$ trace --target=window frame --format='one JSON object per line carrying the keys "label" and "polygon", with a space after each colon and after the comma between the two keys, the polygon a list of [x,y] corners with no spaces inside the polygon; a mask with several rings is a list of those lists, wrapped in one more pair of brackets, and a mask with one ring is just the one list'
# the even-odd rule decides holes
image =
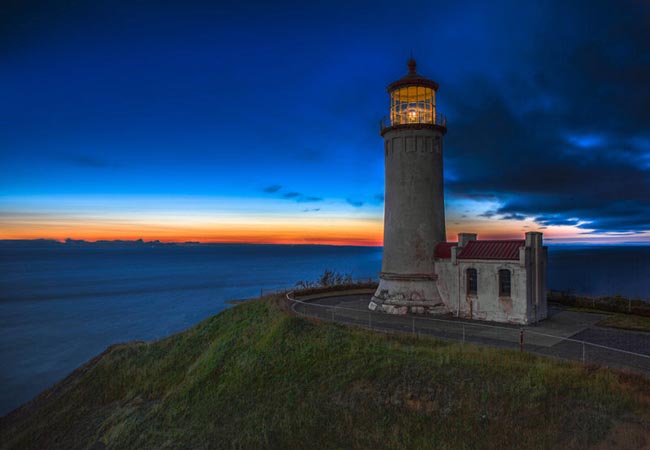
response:
{"label": "window frame", "polygon": [[[467,268],[465,272],[466,276],[466,295],[476,297],[478,294],[478,270],[475,268]],[[473,272],[474,290],[471,289],[472,285],[471,280],[472,282],[472,277],[470,276],[470,272]]]}
{"label": "window frame", "polygon": [[[510,298],[512,295],[512,271],[509,269],[499,269],[498,274],[498,287],[499,297]],[[507,273],[507,293],[504,287],[504,283],[505,281],[503,275]]]}

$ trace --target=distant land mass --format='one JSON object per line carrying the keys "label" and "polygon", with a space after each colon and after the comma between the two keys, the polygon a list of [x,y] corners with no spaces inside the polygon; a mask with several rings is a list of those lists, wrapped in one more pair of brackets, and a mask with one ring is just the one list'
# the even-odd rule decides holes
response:
{"label": "distant land mass", "polygon": [[63,241],[54,239],[40,238],[41,239],[21,240],[4,240],[0,239],[0,248],[45,248],[82,247],[105,248],[111,247],[118,248],[140,248],[165,247],[217,246],[274,246],[291,247],[295,246],[310,247],[359,247],[354,245],[338,245],[309,243],[301,244],[254,243],[238,242],[203,242],[195,241],[173,242],[163,242],[159,240],[146,241],[142,239],[132,240],[104,240],[90,241],[68,238]]}
{"label": "distant land mass", "polygon": [[173,246],[207,245],[197,241],[175,242],[162,242],[158,240],[146,241],[142,239],[132,240],[106,240],[90,241],[73,239],[69,238],[64,241],[42,238],[44,239],[22,240],[0,240],[0,246],[11,247],[32,247],[73,246],[77,247],[88,246],[94,246],[131,247]]}
{"label": "distant land mass", "polygon": [[[0,239],[0,248],[44,248],[83,247],[106,248],[140,248],[163,247],[210,246],[277,246],[292,247],[296,246],[307,247],[358,247],[354,245],[338,245],[309,243],[297,244],[257,243],[235,242],[202,242],[198,241],[170,242],[163,242],[159,240],[146,241],[142,239],[130,240],[103,240],[91,241],[68,238],[63,241],[54,239],[40,238],[38,239]],[[632,247],[650,247],[650,243],[644,241],[615,243],[595,243],[591,242],[575,243],[555,242],[551,239],[546,239],[545,244],[551,247],[569,249]]]}

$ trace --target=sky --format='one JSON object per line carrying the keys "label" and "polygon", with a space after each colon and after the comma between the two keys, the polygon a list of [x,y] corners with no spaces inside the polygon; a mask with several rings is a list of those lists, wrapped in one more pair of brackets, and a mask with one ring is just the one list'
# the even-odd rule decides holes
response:
{"label": "sky", "polygon": [[444,146],[445,192],[448,240],[460,232],[477,232],[482,239],[521,238],[526,231],[543,231],[547,243],[650,243],[650,4],[646,1],[373,1],[317,2],[121,1],[53,1],[5,0],[0,15],[0,239],[135,239],[177,241],[381,245],[383,229],[383,145],[378,121],[389,112],[386,85],[406,74],[410,52],[418,62],[418,72],[438,82],[437,108],[448,119]]}

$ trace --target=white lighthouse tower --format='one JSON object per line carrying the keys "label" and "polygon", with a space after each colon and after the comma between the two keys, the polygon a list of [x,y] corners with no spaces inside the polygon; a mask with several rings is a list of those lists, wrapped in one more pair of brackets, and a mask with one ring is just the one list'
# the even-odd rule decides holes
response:
{"label": "white lighthouse tower", "polygon": [[434,255],[437,243],[446,241],[443,184],[443,152],[442,139],[446,132],[446,119],[436,111],[436,94],[438,84],[416,73],[416,62],[411,58],[408,63],[408,74],[386,87],[390,97],[390,116],[381,122],[381,135],[384,139],[385,167],[385,197],[383,258],[379,286],[369,304],[370,309],[394,314],[443,312],[447,311],[437,287]]}

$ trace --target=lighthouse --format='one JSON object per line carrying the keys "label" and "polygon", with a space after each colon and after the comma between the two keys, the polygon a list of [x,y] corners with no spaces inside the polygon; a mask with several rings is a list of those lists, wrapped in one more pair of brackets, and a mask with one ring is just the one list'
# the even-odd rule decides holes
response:
{"label": "lighthouse", "polygon": [[394,314],[419,313],[440,313],[448,311],[437,288],[437,276],[435,268],[435,253],[437,244],[446,241],[443,181],[443,137],[446,133],[446,118],[438,113],[436,106],[437,83],[418,74],[415,59],[408,60],[408,74],[387,86],[390,102],[390,114],[380,123],[380,133],[384,140],[385,176],[384,243],[379,285],[369,304],[369,309]]}

